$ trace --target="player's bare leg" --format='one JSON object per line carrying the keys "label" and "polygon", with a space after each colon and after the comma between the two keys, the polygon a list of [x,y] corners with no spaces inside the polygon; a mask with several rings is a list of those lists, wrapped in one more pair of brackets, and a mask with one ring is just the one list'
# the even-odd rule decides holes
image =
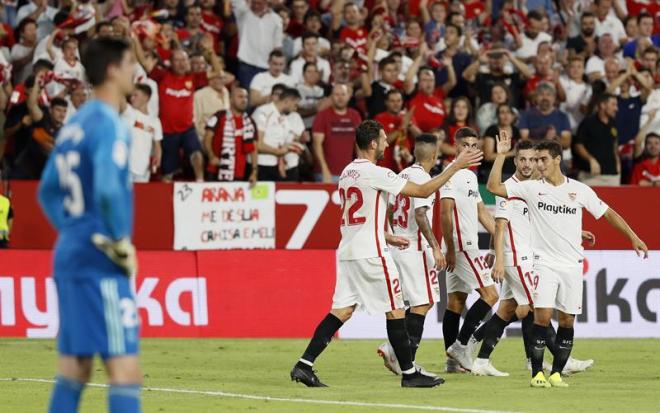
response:
{"label": "player's bare leg", "polygon": [[57,376],[50,402],[49,409],[50,413],[60,412],[65,413],[72,413],[77,412],[81,394],[86,383],[90,381],[93,362],[92,357],[80,357],[60,355],[58,359]]}
{"label": "player's bare leg", "polygon": [[471,351],[468,345],[470,338],[479,324],[491,310],[493,305],[498,302],[499,296],[494,285],[489,286],[477,289],[480,295],[480,299],[471,306],[467,313],[462,327],[461,328],[456,341],[447,349],[447,354],[458,361],[462,368],[471,371],[473,362]]}
{"label": "player's bare leg", "polygon": [[316,359],[325,349],[330,342],[335,333],[339,330],[344,323],[350,319],[356,307],[357,306],[353,305],[348,307],[332,309],[318,325],[303,355],[293,368],[290,374],[291,380],[302,383],[309,387],[327,387],[316,375],[312,368]]}
{"label": "player's bare leg", "polygon": [[139,411],[140,399],[140,390],[142,383],[142,375],[138,356],[131,355],[108,358],[105,362],[106,371],[108,375],[110,386],[108,391],[109,413],[118,413],[128,411]]}

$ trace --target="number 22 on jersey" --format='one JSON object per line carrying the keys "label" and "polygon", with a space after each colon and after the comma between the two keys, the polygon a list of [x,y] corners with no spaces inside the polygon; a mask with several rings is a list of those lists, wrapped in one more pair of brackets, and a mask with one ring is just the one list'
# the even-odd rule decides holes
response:
{"label": "number 22 on jersey", "polygon": [[82,186],[80,179],[74,170],[80,163],[80,154],[76,151],[70,151],[63,154],[57,154],[55,160],[56,167],[58,172],[59,180],[61,188],[69,192],[64,198],[63,204],[66,211],[73,217],[78,217],[82,215],[85,207]]}
{"label": "number 22 on jersey", "polygon": [[341,188],[339,189],[339,193],[341,205],[341,225],[360,225],[366,222],[366,217],[357,215],[358,211],[363,207],[363,196],[361,190],[356,187],[348,187],[347,189]]}

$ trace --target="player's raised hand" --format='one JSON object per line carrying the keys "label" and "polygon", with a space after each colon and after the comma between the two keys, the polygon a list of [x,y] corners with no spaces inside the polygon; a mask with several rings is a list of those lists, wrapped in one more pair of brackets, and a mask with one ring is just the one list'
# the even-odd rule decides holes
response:
{"label": "player's raised hand", "polygon": [[587,242],[590,246],[594,246],[596,241],[596,237],[595,236],[592,232],[588,231],[582,231],[582,240]]}
{"label": "player's raised hand", "polygon": [[462,169],[463,168],[468,168],[480,165],[481,161],[483,158],[483,152],[479,150],[464,150],[456,157],[455,161],[458,167]]}
{"label": "player's raised hand", "polygon": [[494,282],[499,283],[504,280],[504,267],[503,262],[499,261],[496,261],[491,273],[491,276]]}
{"label": "player's raised hand", "polygon": [[638,256],[642,257],[645,259],[649,258],[648,257],[648,248],[644,242],[636,236],[632,241],[632,246]]}
{"label": "player's raised hand", "polygon": [[444,256],[440,250],[439,248],[434,248],[433,251],[433,256],[436,270],[443,270],[446,266],[446,261]]}
{"label": "player's raised hand", "polygon": [[497,151],[498,154],[504,154],[508,153],[511,149],[512,144],[511,142],[511,138],[506,130],[500,129],[498,134],[496,135]]}
{"label": "player's raised hand", "polygon": [[132,276],[136,274],[137,268],[136,249],[127,237],[119,240],[115,241],[102,234],[94,233],[91,239],[93,244],[100,250],[113,262],[117,265],[122,268],[126,276]]}

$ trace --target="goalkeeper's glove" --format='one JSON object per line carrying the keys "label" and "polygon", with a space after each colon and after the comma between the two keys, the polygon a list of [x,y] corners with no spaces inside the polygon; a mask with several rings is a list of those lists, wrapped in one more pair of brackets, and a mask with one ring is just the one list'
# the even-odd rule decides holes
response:
{"label": "goalkeeper's glove", "polygon": [[136,249],[130,241],[128,237],[125,237],[115,241],[100,233],[94,233],[92,236],[92,243],[108,257],[113,262],[117,265],[122,268],[126,276],[132,276],[136,274],[137,268]]}

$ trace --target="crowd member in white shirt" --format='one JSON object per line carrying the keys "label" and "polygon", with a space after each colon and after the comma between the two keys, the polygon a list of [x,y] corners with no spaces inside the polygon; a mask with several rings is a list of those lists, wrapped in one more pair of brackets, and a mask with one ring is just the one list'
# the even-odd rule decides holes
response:
{"label": "crowd member in white shirt", "polygon": [[61,48],[61,53],[57,53],[53,47],[53,40],[57,37],[57,33],[55,36],[50,36],[47,46],[48,53],[54,65],[54,69],[53,70],[56,76],[62,79],[75,80],[82,83],[85,79],[85,74],[84,69],[78,57],[78,42],[75,38],[71,37],[66,38],[62,43]]}
{"label": "crowd member in white shirt", "polygon": [[288,152],[283,158],[282,167],[286,181],[296,182],[300,182],[300,174],[299,167],[301,154],[307,150],[306,143],[310,141],[310,137],[305,125],[302,117],[297,111],[298,105],[300,101],[300,93],[295,89],[288,89],[293,93],[294,91],[297,96],[294,107],[294,111],[288,114],[287,119],[289,126],[289,132],[287,144],[297,147],[297,150]]}
{"label": "crowd member in white shirt", "polygon": [[277,89],[282,88],[276,98],[270,103],[264,105],[253,112],[253,119],[257,127],[258,134],[257,147],[259,153],[258,158],[258,181],[281,181],[286,177],[282,172],[280,162],[284,162],[283,157],[290,152],[300,152],[300,147],[290,141],[293,132],[287,116],[294,111],[300,95],[296,90],[282,85],[276,85],[274,94],[278,94]]}
{"label": "crowd member in white shirt", "polygon": [[314,115],[321,109],[319,105],[324,97],[324,90],[319,84],[320,76],[316,64],[307,62],[303,67],[303,82],[297,85],[297,89],[301,96],[301,99],[298,105],[298,111],[302,117],[306,128],[311,128],[314,119]]}
{"label": "crowd member in white shirt", "polygon": [[622,22],[616,15],[610,12],[612,9],[612,0],[595,0],[594,2],[596,6],[596,30],[595,32],[597,36],[601,36],[607,33],[611,35],[614,42],[617,47],[622,46],[627,42],[627,36]]}
{"label": "crowd member in white shirt", "polygon": [[229,109],[230,105],[230,97],[229,92],[225,85],[225,76],[224,72],[215,72],[208,80],[208,85],[198,90],[194,94],[194,107],[193,109],[195,126],[199,137],[203,139],[206,129],[206,125],[209,118],[219,111]]}
{"label": "crowd member in white shirt", "polygon": [[11,50],[11,60],[14,70],[14,83],[22,83],[29,75],[32,71],[32,61],[37,41],[37,25],[33,19],[23,19],[16,30],[19,38],[17,43],[15,43]]}
{"label": "crowd member in white shirt", "polygon": [[591,82],[605,77],[605,60],[615,57],[615,52],[617,47],[611,34],[605,33],[600,36],[598,40],[598,53],[590,57],[586,65],[585,72],[590,82]]}
{"label": "crowd member in white shirt", "polygon": [[569,67],[566,75],[563,75],[558,79],[566,94],[566,98],[559,108],[568,115],[572,132],[575,133],[579,124],[585,116],[588,104],[592,94],[592,90],[589,84],[584,81],[584,72],[585,65],[583,57],[576,56],[569,59]]}
{"label": "crowd member in white shirt", "polygon": [[19,24],[24,18],[30,18],[36,21],[38,25],[37,37],[38,41],[42,39],[54,31],[54,19],[59,10],[48,5],[48,0],[33,0],[20,8],[17,13],[16,20]]}
{"label": "crowd member in white shirt", "polygon": [[329,82],[331,71],[331,67],[328,61],[322,58],[318,55],[318,35],[314,33],[305,33],[302,37],[303,48],[300,56],[291,62],[290,67],[290,75],[296,83],[301,83],[304,81],[303,76],[303,68],[306,63],[315,63],[321,76],[321,80],[325,83]]}
{"label": "crowd member in white shirt", "polygon": [[248,5],[247,0],[231,0],[232,9],[237,22],[239,34],[238,59],[240,63],[238,77],[240,85],[245,88],[249,88],[253,77],[268,68],[268,62],[266,58],[273,50],[281,48],[283,43],[283,25],[281,17],[269,8],[268,0],[251,0]]}
{"label": "crowd member in white shirt", "polygon": [[148,115],[147,107],[151,93],[151,88],[143,84],[137,84],[130,98],[130,104],[127,104],[121,115],[127,125],[130,129],[131,143],[130,162],[130,169],[133,182],[140,183],[149,182],[151,173],[155,172],[160,163],[162,154],[161,143],[163,136],[162,128],[159,118]]}
{"label": "crowd member in white shirt", "polygon": [[547,33],[542,31],[543,21],[544,15],[538,10],[533,10],[528,13],[528,24],[527,29],[516,38],[516,41],[518,48],[515,52],[515,55],[522,60],[528,62],[532,60],[537,54],[539,44],[546,42],[552,42],[552,37]]}
{"label": "crowd member in white shirt", "polygon": [[69,96],[65,98],[68,102],[67,111],[65,119],[65,124],[69,119],[69,118],[75,114],[78,109],[86,102],[89,96],[89,91],[85,83],[76,83],[69,92]]}
{"label": "crowd member in white shirt", "polygon": [[250,106],[256,107],[269,102],[271,97],[270,93],[275,84],[283,84],[289,87],[294,87],[296,83],[292,77],[284,73],[286,65],[286,60],[284,54],[279,50],[275,50],[269,54],[268,65],[268,71],[262,72],[254,76],[250,84]]}

